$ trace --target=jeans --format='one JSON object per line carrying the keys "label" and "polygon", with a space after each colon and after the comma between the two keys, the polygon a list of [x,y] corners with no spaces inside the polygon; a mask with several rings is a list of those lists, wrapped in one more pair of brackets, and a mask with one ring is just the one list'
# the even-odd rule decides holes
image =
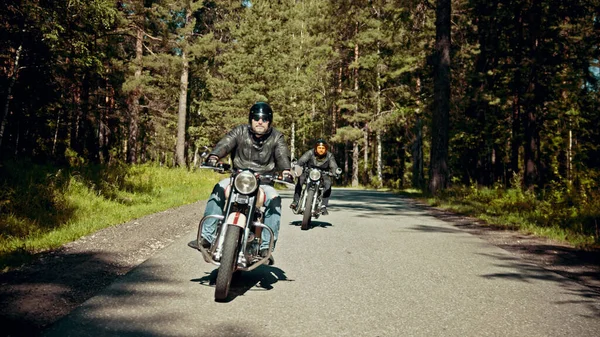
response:
{"label": "jeans", "polygon": [[[281,198],[275,188],[269,185],[260,185],[266,195],[264,219],[264,224],[270,228],[274,234],[274,249],[278,236],[280,226],[281,212]],[[225,190],[230,182],[230,177],[222,180],[214,186],[212,193],[209,198],[205,209],[204,216],[209,215],[223,215],[226,200],[225,195]],[[218,220],[214,218],[209,218],[203,223],[201,236],[210,242],[214,242],[216,234]],[[261,236],[262,240],[260,250],[269,248],[270,236],[270,232],[264,229]]]}

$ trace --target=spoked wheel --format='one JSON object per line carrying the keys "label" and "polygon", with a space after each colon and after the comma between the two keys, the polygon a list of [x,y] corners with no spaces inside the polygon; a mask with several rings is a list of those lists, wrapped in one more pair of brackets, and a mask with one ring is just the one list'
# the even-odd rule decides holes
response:
{"label": "spoked wheel", "polygon": [[238,251],[237,250],[238,243],[242,228],[235,226],[228,227],[223,245],[223,252],[221,258],[216,281],[215,298],[216,301],[222,301],[227,298],[237,258]]}
{"label": "spoked wheel", "polygon": [[310,226],[311,222],[312,210],[312,203],[315,191],[313,190],[308,190],[307,192],[306,201],[304,206],[304,210],[302,223],[301,228],[303,230],[308,230]]}

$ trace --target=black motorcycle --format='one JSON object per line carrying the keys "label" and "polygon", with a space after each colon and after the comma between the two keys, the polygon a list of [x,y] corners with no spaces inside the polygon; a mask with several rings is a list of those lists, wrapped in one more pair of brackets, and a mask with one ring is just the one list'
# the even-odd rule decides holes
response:
{"label": "black motorcycle", "polygon": [[342,173],[342,169],[338,168],[335,173],[331,174],[328,170],[324,170],[314,167],[304,167],[302,174],[306,174],[306,178],[301,193],[299,202],[294,212],[296,214],[303,214],[303,218],[301,226],[301,230],[309,230],[312,216],[316,219],[322,214],[322,207],[321,209],[323,190],[323,176],[327,175],[337,178]]}
{"label": "black motorcycle", "polygon": [[[200,167],[231,173],[231,182],[225,191],[226,201],[224,209],[224,215],[207,215],[200,220],[196,241],[189,242],[189,246],[200,251],[205,261],[219,266],[216,280],[215,301],[222,301],[227,298],[233,273],[237,271],[251,271],[263,264],[274,264],[271,255],[274,243],[274,232],[262,222],[264,215],[262,208],[266,200],[266,195],[260,185],[276,182],[294,186],[288,182],[269,175],[261,175],[246,169],[240,169],[229,171],[227,167],[222,165],[216,167],[203,165]],[[200,244],[203,223],[210,218],[218,219],[216,237],[212,245],[207,249]],[[271,232],[268,252],[267,256],[261,256],[259,252],[262,230]]]}

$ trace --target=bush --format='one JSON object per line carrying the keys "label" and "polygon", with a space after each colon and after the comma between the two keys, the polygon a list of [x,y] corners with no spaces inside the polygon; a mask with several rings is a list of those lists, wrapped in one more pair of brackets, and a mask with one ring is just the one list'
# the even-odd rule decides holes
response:
{"label": "bush", "polygon": [[434,204],[439,205],[444,205],[448,208],[479,217],[496,225],[520,228],[528,232],[543,233],[557,239],[565,239],[578,246],[589,246],[598,244],[600,235],[600,194],[584,188],[577,190],[571,187],[555,183],[550,185],[547,189],[537,194],[522,189],[518,177],[512,180],[512,187],[506,189],[499,185],[493,188],[479,187],[475,184],[468,186],[453,186],[436,197]]}

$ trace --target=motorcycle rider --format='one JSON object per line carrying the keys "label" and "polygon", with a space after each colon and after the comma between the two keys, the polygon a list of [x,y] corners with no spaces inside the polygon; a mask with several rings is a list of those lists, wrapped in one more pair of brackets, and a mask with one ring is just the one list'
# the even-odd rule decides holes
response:
{"label": "motorcycle rider", "polygon": [[[335,174],[338,166],[333,154],[328,151],[329,145],[324,139],[320,138],[315,141],[313,149],[305,152],[296,163],[298,166],[311,168],[315,167],[324,170],[328,170],[331,174]],[[331,180],[329,175],[323,175],[323,192],[321,210],[322,214],[327,215],[327,208],[331,191]],[[307,177],[309,169],[305,169],[299,177],[296,184],[293,201],[290,205],[290,208],[295,210],[297,207],[303,185]]]}
{"label": "motorcycle rider", "polygon": [[[273,112],[269,104],[262,102],[257,102],[250,109],[248,123],[237,126],[224,136],[217,144],[209,155],[207,160],[208,164],[214,166],[219,159],[231,154],[234,169],[250,169],[262,175],[274,175],[276,171],[282,171],[284,180],[293,181],[290,171],[291,167],[289,151],[283,134],[272,126],[273,120]],[[266,195],[264,219],[264,224],[274,231],[274,244],[277,240],[280,226],[281,210],[281,198],[274,187],[270,185],[260,184]],[[226,178],[216,184],[207,203],[204,215],[222,215],[226,200],[225,189],[230,183],[230,178]],[[207,249],[215,239],[218,219],[210,218],[204,222],[201,234],[202,238],[200,244]],[[268,253],[270,235],[269,231],[263,229],[261,239],[260,253],[264,258]]]}

